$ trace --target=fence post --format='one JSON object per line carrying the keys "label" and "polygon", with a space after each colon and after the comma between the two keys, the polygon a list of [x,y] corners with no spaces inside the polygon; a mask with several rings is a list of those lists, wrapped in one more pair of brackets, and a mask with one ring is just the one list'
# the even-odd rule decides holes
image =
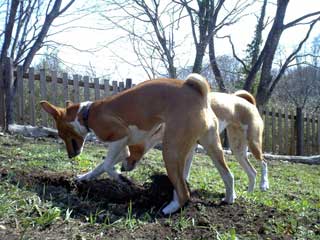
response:
{"label": "fence post", "polygon": [[2,127],[2,130],[6,129],[5,128],[5,90],[4,77],[3,68],[4,70],[2,63],[0,63],[0,131]]}
{"label": "fence post", "polygon": [[11,58],[7,57],[6,59],[5,57],[4,75],[5,91],[5,109],[6,113],[5,120],[5,130],[7,131],[10,124],[14,123],[14,114],[13,109],[14,101],[13,96],[14,98],[14,79],[13,66],[13,62]]}
{"label": "fence post", "polygon": [[302,109],[301,107],[297,107],[296,112],[296,122],[297,140],[297,147],[296,145],[297,150],[296,152],[298,156],[304,155],[303,154],[304,146],[303,136],[304,138],[304,120],[303,116]]}
{"label": "fence post", "polygon": [[131,78],[127,78],[126,80],[126,84],[125,89],[128,89],[132,87],[132,79]]}

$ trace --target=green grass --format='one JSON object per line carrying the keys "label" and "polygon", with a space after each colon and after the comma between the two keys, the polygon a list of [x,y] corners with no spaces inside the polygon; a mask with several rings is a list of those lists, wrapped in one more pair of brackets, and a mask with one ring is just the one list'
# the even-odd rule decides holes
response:
{"label": "green grass", "polygon": [[[89,170],[101,162],[106,153],[105,146],[98,144],[87,144],[83,153],[78,158],[71,160],[67,158],[64,145],[60,142],[46,139],[35,140],[9,136],[0,136],[0,168],[10,169],[10,174],[0,182],[0,237],[2,228],[7,228],[16,231],[17,236],[22,239],[26,236],[31,236],[35,232],[41,235],[48,229],[53,229],[58,226],[73,229],[71,237],[78,236],[92,238],[114,231],[125,231],[132,232],[139,231],[144,228],[157,226],[170,229],[179,236],[183,233],[204,229],[212,234],[214,239],[257,239],[259,235],[257,232],[238,233],[236,228],[225,229],[218,225],[209,223],[208,226],[198,226],[199,219],[187,215],[184,210],[175,217],[163,220],[153,219],[148,212],[138,217],[134,214],[131,202],[127,204],[127,214],[114,221],[109,218],[108,211],[104,209],[98,209],[88,215],[85,219],[75,218],[73,210],[37,195],[29,186],[20,186],[19,183],[13,184],[10,180],[16,170],[32,171],[41,170],[57,172],[70,172],[75,175]],[[248,182],[245,174],[233,157],[227,156],[228,163],[235,177],[236,192],[240,202],[250,207],[245,210],[253,216],[264,208],[274,208],[278,215],[266,219],[264,231],[280,238],[284,236],[296,239],[319,239],[320,227],[319,223],[320,201],[320,166],[315,166],[275,161],[269,163],[270,191],[262,192],[258,190],[259,179],[256,187],[256,191],[250,194],[246,192]],[[212,198],[212,193],[218,194],[224,194],[224,185],[217,171],[207,156],[196,154],[191,171],[189,183],[192,189],[202,190],[202,198],[208,199]],[[150,181],[150,175],[157,173],[165,173],[161,152],[153,149],[135,170],[125,175],[141,184]],[[199,206],[199,212],[205,216],[210,206]],[[250,159],[256,169],[260,169],[255,160]],[[66,237],[68,233],[58,233]],[[103,215],[103,220],[97,221]],[[168,239],[175,238],[168,235]]]}

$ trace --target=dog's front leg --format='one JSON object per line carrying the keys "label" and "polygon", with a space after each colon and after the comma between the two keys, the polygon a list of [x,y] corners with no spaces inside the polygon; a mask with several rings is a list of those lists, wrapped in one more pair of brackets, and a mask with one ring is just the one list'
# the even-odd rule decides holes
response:
{"label": "dog's front leg", "polygon": [[116,180],[121,181],[119,174],[116,172],[114,168],[115,164],[122,160],[123,154],[127,153],[127,137],[123,138],[123,139],[113,142],[109,145],[109,148],[107,156],[105,157],[103,162],[94,169],[91,171],[82,175],[77,175],[77,180],[81,181],[86,180],[88,181],[93,179],[99,176],[104,172],[107,172],[110,176]]}

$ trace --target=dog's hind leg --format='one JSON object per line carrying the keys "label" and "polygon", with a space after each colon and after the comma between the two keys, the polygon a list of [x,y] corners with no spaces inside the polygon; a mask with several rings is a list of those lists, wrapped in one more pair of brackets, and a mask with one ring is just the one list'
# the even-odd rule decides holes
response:
{"label": "dog's hind leg", "polygon": [[263,157],[262,152],[262,143],[263,127],[263,123],[259,124],[251,124],[247,132],[248,145],[250,150],[255,158],[259,161],[260,161],[261,167],[261,177],[260,188],[262,191],[266,191],[269,188],[268,171],[267,163]]}
{"label": "dog's hind leg", "polygon": [[247,143],[246,134],[243,130],[238,127],[237,127],[230,125],[227,129],[229,144],[230,142],[230,147],[237,160],[246,173],[248,177],[249,183],[248,188],[248,192],[252,192],[254,190],[256,179],[256,175],[257,173],[254,167],[253,167],[248,159],[247,154]]}
{"label": "dog's hind leg", "polygon": [[234,179],[233,175],[230,170],[226,164],[224,157],[219,135],[217,130],[215,127],[211,127],[204,136],[200,139],[200,143],[205,149],[215,165],[224,182],[226,190],[226,194],[224,199],[223,200],[228,203],[233,203],[236,197],[236,195],[234,189]]}
{"label": "dog's hind leg", "polygon": [[249,140],[249,148],[252,153],[257,160],[260,160],[261,168],[261,174],[260,189],[263,191],[267,191],[265,190],[269,189],[268,170],[267,162],[263,159],[261,145],[263,145],[258,142]]}

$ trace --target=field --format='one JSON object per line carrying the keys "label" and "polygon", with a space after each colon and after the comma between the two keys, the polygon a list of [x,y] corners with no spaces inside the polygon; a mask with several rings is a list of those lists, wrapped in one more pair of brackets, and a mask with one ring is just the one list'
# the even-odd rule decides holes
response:
{"label": "field", "polygon": [[[191,171],[189,186],[192,193],[192,199],[180,212],[165,218],[158,213],[161,207],[171,199],[172,187],[166,176],[160,151],[153,149],[133,172],[124,174],[129,182],[123,186],[103,175],[100,179],[85,183],[74,183],[75,175],[89,170],[100,162],[106,151],[103,145],[89,142],[80,156],[73,160],[67,158],[64,146],[60,141],[52,139],[28,139],[17,136],[0,135],[0,239],[147,239],[320,239],[320,166],[296,164],[279,161],[269,162],[270,191],[261,193],[257,185],[255,193],[246,193],[247,178],[237,162],[231,156],[227,156],[228,163],[235,176],[235,184],[238,197],[235,204],[229,205],[220,204],[224,191],[222,180],[208,157],[202,154],[196,154]],[[255,160],[250,161],[259,169]]]}

